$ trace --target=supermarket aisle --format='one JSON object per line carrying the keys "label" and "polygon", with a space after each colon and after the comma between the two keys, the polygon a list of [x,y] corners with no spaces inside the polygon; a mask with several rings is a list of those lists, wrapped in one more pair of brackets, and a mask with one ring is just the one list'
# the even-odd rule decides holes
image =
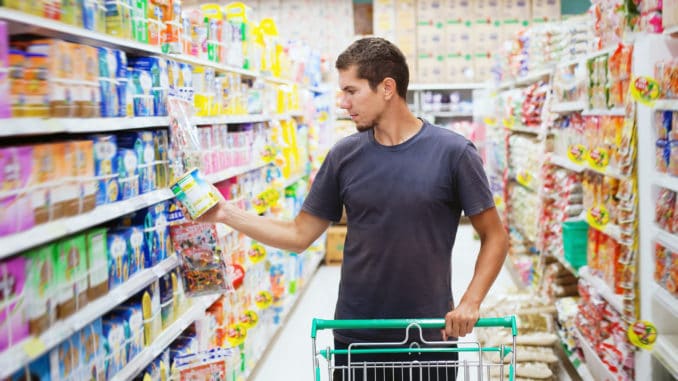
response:
{"label": "supermarket aisle", "polygon": [[[340,276],[339,266],[321,266],[309,284],[308,288],[289,318],[286,325],[272,344],[267,354],[263,357],[252,378],[255,381],[288,380],[312,380],[312,365],[310,331],[312,317],[326,318],[331,319],[334,312]],[[461,225],[458,234],[453,260],[453,266],[457,269],[454,273],[453,288],[455,298],[459,299],[470,281],[474,264],[479,247],[479,242],[473,239],[473,228],[469,225]],[[503,269],[489,294],[491,295],[513,285],[510,275]],[[318,342],[320,347],[326,346],[332,343],[332,337],[328,334],[319,337]]]}

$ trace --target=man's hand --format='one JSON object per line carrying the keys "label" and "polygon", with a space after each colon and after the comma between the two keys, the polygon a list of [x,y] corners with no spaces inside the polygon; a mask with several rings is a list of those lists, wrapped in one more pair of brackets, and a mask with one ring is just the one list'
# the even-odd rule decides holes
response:
{"label": "man's hand", "polygon": [[473,328],[479,317],[479,306],[467,303],[462,302],[454,309],[449,312],[445,315],[445,328],[442,333],[443,335],[443,339],[446,340],[451,337],[461,338],[472,332]]}

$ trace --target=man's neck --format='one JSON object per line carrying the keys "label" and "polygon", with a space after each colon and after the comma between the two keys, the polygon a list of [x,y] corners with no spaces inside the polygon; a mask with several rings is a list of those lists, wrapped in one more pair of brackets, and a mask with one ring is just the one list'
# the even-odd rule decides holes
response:
{"label": "man's neck", "polygon": [[395,105],[390,109],[383,113],[378,123],[374,129],[374,136],[377,142],[385,146],[392,146],[401,144],[415,136],[419,132],[423,125],[422,121],[414,116],[409,109],[404,101]]}

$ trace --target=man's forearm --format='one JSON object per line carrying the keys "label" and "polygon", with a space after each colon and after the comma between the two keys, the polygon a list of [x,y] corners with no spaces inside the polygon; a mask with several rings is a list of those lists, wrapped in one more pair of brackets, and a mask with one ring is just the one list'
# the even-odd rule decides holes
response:
{"label": "man's forearm", "polygon": [[487,237],[481,240],[481,248],[476,263],[473,277],[466,292],[459,303],[469,303],[479,307],[500,272],[506,257],[508,243],[504,234],[494,234]]}
{"label": "man's forearm", "polygon": [[263,216],[259,216],[245,211],[236,207],[230,205],[225,207],[222,215],[220,219],[221,221],[255,240],[266,245],[294,252],[303,252],[308,246],[307,242],[301,242],[300,235],[296,230],[296,226],[295,221],[286,221]]}

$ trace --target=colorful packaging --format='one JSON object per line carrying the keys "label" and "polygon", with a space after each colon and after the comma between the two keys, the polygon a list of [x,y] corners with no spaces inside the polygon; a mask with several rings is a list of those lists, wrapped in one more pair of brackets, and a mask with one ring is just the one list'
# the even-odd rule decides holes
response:
{"label": "colorful packaging", "polygon": [[54,177],[57,173],[57,158],[55,155],[53,144],[41,144],[33,146],[32,150],[33,156],[31,182],[30,187],[32,188],[31,193],[35,224],[41,224],[51,220],[49,195],[50,189],[58,178]]}
{"label": "colorful packaging", "polygon": [[47,99],[49,100],[50,116],[55,117],[72,117],[76,115],[76,109],[74,89],[76,88],[72,82],[75,78],[79,58],[76,52],[76,45],[71,43],[55,39],[34,40],[28,48],[29,52],[42,54],[48,57],[48,74],[45,79],[48,83],[47,89],[48,91]]}
{"label": "colorful packaging", "polygon": [[159,286],[157,282],[154,282],[141,294],[141,303],[144,322],[144,336],[146,345],[150,346],[162,330],[161,309],[160,303]]}
{"label": "colorful packaging", "polygon": [[166,59],[159,57],[140,57],[130,60],[129,64],[132,68],[149,74],[151,79],[150,92],[152,96],[153,108],[150,115],[157,116],[167,116],[166,100],[169,91],[170,85],[168,63]]}
{"label": "colorful packaging", "polygon": [[26,299],[27,305],[26,309],[30,334],[35,335],[39,335],[48,329],[52,323],[56,320],[57,275],[56,271],[55,254],[57,248],[57,244],[49,244],[33,250],[26,255],[28,261],[27,268]]}
{"label": "colorful packaging", "polygon": [[111,290],[120,284],[124,283],[129,278],[129,260],[127,244],[127,240],[124,231],[114,230],[107,233],[108,271],[109,289]]}
{"label": "colorful packaging", "polygon": [[116,308],[114,312],[124,322],[125,330],[125,335],[127,343],[127,362],[131,361],[142,351],[145,346],[144,341],[144,322],[141,304],[137,302],[133,302]]}
{"label": "colorful packaging", "polygon": [[163,19],[165,26],[161,33],[162,50],[164,54],[182,53],[182,43],[181,38],[182,34],[181,5],[181,0],[170,0],[162,7],[163,13]]}
{"label": "colorful packaging", "polygon": [[22,117],[25,113],[25,85],[24,74],[26,63],[25,54],[22,50],[9,49],[9,70],[8,74],[9,78],[9,88],[12,117]]}
{"label": "colorful packaging", "polygon": [[132,8],[132,31],[133,39],[139,42],[144,43],[149,43],[149,28],[147,16],[148,14],[148,0],[131,0]]}
{"label": "colorful packaging", "polygon": [[27,369],[30,374],[30,379],[26,372],[26,368],[23,368],[18,371],[12,376],[11,381],[51,381],[50,355],[47,354],[33,361],[29,364]]}
{"label": "colorful packaging", "polygon": [[172,191],[176,197],[186,208],[193,219],[197,219],[217,204],[219,200],[219,196],[215,191],[204,179],[197,169],[193,170],[185,174],[181,179],[171,186]]}
{"label": "colorful packaging", "polygon": [[159,279],[160,293],[161,320],[163,329],[165,329],[175,321],[176,317],[175,311],[173,286],[171,274],[169,273],[164,275]]}
{"label": "colorful packaging", "polygon": [[88,286],[88,300],[94,300],[106,294],[109,290],[108,249],[107,230],[102,228],[89,231],[86,233],[87,245]]}
{"label": "colorful packaging", "polygon": [[73,215],[77,212],[77,208],[79,201],[79,194],[77,184],[71,176],[74,160],[73,151],[70,151],[67,143],[61,142],[52,144],[52,155],[54,155],[54,171],[53,175],[56,181],[49,189],[49,210],[50,220],[55,220],[66,216]]}
{"label": "colorful packaging", "polygon": [[132,95],[132,100],[134,112],[134,116],[153,116],[154,112],[154,98],[152,92],[153,83],[151,75],[149,72],[136,68],[131,68],[128,73],[128,87],[132,87],[127,91],[131,91]]}
{"label": "colorful packaging", "polygon": [[138,174],[139,159],[136,152],[131,149],[124,149],[118,148],[118,161],[119,181],[122,201],[135,197],[139,195],[139,172]]}
{"label": "colorful packaging", "polygon": [[[10,81],[8,71],[0,70],[0,118],[7,118],[11,117]],[[0,22],[0,69],[4,69],[9,70],[10,65],[9,58],[9,42],[8,27],[6,22]]]}
{"label": "colorful packaging", "polygon": [[103,336],[103,326],[102,319],[98,318],[79,332],[80,340],[80,363],[83,364],[81,379],[100,380],[104,380],[106,373],[106,362]]}
{"label": "colorful packaging", "polygon": [[117,140],[115,135],[98,135],[91,138],[93,139],[95,178],[98,184],[96,201],[96,205],[100,205],[115,202],[120,199],[120,193],[117,146]]}
{"label": "colorful packaging", "polygon": [[144,235],[143,228],[137,227],[128,228],[125,233],[127,241],[128,254],[129,260],[129,276],[131,276],[145,267],[146,247],[144,239]]}
{"label": "colorful packaging", "polygon": [[116,80],[119,70],[118,68],[121,63],[115,50],[107,48],[98,47],[98,78],[100,93],[100,113],[102,117],[114,117],[120,115],[119,108],[120,103]]}
{"label": "colorful packaging", "polygon": [[104,347],[106,355],[106,379],[110,379],[116,374],[122,370],[127,363],[128,355],[126,342],[125,327],[123,319],[114,314],[105,316],[102,323],[104,343]]}
{"label": "colorful packaging", "polygon": [[51,374],[53,379],[58,380],[65,380],[72,376],[80,366],[80,355],[79,340],[72,337],[69,337],[58,345],[56,349],[52,350],[49,355],[52,372]]}
{"label": "colorful packaging", "polygon": [[105,4],[106,12],[105,17],[106,34],[126,39],[133,39],[132,26],[132,10],[127,0],[105,0]]}
{"label": "colorful packaging", "polygon": [[9,147],[7,148],[0,148],[0,165],[3,169],[0,173],[0,207],[0,237],[29,229],[34,226],[35,222],[34,215],[31,203],[31,195],[28,185],[31,177],[32,167],[32,147]]}
{"label": "colorful packaging", "polygon": [[25,308],[27,301],[25,297],[24,289],[26,284],[26,259],[21,256],[16,256],[12,258],[3,260],[0,264],[0,302],[3,307],[0,310],[0,328],[0,352],[16,344],[29,335],[29,325],[26,317]]}
{"label": "colorful packaging", "polygon": [[68,317],[76,311],[82,309],[87,303],[88,276],[87,267],[87,244],[85,235],[78,235],[58,243],[55,258],[58,285],[57,290],[57,317],[61,319]]}
{"label": "colorful packaging", "polygon": [[79,198],[79,202],[77,208],[77,213],[84,213],[92,210],[96,207],[97,183],[95,179],[94,164],[94,143],[90,140],[82,140],[80,141],[71,141],[69,150],[72,150],[73,158],[73,165],[72,174],[77,184]]}
{"label": "colorful packaging", "polygon": [[134,132],[118,135],[118,147],[122,149],[134,150],[138,163],[137,169],[139,178],[139,194],[147,193],[155,189],[155,162],[154,133],[151,131],[143,131],[141,132]]}
{"label": "colorful packaging", "polygon": [[49,84],[47,79],[49,78],[49,55],[38,53],[25,53],[25,57],[27,64],[24,71],[25,97],[26,102],[25,105],[24,116],[35,117],[50,117],[49,93]]}
{"label": "colorful packaging", "polygon": [[100,88],[101,64],[99,55],[101,51],[94,47],[83,45],[75,45],[75,79],[80,82],[76,87],[74,99],[76,107],[75,117],[97,117],[101,114],[100,103],[103,103],[103,98],[106,97],[106,102],[109,102],[108,95],[100,92]]}
{"label": "colorful packaging", "polygon": [[169,144],[168,131],[163,129],[154,131],[155,168],[155,189],[165,188],[169,186],[170,173],[169,172],[169,160],[168,156]]}

